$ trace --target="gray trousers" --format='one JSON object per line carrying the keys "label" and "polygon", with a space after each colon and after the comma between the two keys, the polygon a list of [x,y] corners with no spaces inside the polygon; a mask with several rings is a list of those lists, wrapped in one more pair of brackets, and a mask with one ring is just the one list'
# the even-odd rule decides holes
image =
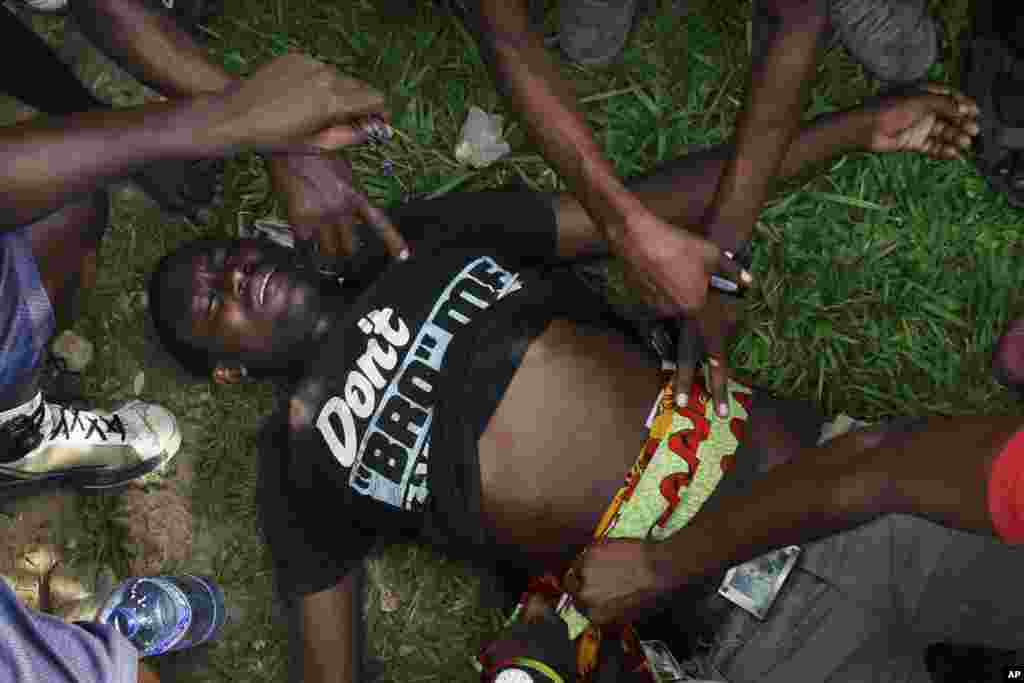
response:
{"label": "gray trousers", "polygon": [[[690,663],[702,678],[736,683],[931,683],[931,677],[925,667],[924,650],[934,642],[984,646],[1004,650],[1024,650],[1024,592],[1017,583],[1024,574],[1024,545],[1010,546],[992,537],[960,532],[909,515],[889,515],[852,530],[807,545],[763,622],[717,595],[710,599],[728,606],[725,619],[711,637],[710,650]],[[823,426],[821,441],[867,425],[842,416]]]}
{"label": "gray trousers", "polygon": [[[938,23],[928,12],[926,0],[829,0],[829,17],[833,40],[841,42],[848,52],[874,77],[888,84],[905,84],[917,82],[925,78],[928,70],[940,57],[940,32]],[[754,0],[752,48],[754,59],[763,58],[766,52],[769,27],[770,23],[764,10],[765,0]]]}
{"label": "gray trousers", "polygon": [[704,678],[732,683],[818,682],[841,683],[930,683],[922,654],[929,644],[943,642],[1024,651],[1024,593],[1017,583],[1024,574],[1024,546],[1008,546],[992,538],[954,531],[914,517],[895,514],[807,546],[763,623],[735,606],[715,635],[711,650],[696,661]]}

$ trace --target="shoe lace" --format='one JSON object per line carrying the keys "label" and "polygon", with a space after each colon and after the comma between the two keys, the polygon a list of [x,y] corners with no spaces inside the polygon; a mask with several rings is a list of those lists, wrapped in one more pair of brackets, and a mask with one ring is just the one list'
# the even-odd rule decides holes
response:
{"label": "shoe lace", "polygon": [[105,442],[114,434],[119,435],[122,441],[127,440],[127,432],[121,419],[116,413],[109,418],[90,412],[56,403],[43,402],[32,416],[36,428],[41,430],[47,409],[50,410],[52,427],[48,438],[52,440],[58,438],[70,439],[81,434],[87,439],[97,436]]}
{"label": "shoe lace", "polygon": [[87,404],[81,388],[82,377],[81,372],[74,371],[69,368],[66,360],[52,353],[47,353],[42,374],[41,385],[44,394],[51,403],[59,403],[67,405],[78,405],[84,408]]}

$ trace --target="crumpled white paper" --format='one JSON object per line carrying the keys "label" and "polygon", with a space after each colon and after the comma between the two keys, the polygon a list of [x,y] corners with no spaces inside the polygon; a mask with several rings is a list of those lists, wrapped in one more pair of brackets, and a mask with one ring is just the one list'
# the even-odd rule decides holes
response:
{"label": "crumpled white paper", "polygon": [[477,168],[482,168],[488,166],[502,157],[510,153],[511,147],[502,137],[503,116],[499,115],[490,115],[474,105],[470,109],[466,120],[462,127],[459,140],[454,153],[457,160]]}

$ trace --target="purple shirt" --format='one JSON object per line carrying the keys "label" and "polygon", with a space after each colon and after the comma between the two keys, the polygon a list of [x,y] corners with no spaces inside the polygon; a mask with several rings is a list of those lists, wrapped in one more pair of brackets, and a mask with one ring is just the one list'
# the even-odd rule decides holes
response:
{"label": "purple shirt", "polygon": [[138,653],[134,646],[111,626],[84,622],[69,625],[57,618],[31,610],[20,604],[6,582],[0,578],[0,681],[16,683],[137,683]]}

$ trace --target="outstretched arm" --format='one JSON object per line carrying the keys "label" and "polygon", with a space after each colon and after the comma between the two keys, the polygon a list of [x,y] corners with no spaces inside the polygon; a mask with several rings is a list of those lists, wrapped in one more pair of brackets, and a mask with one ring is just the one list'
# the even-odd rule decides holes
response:
{"label": "outstretched arm", "polygon": [[[682,530],[686,538],[675,536],[654,547],[655,564],[676,583],[750,559],[776,547],[813,541],[891,513],[912,514],[958,530],[995,535],[986,496],[993,462],[1024,422],[1019,416],[996,418],[931,418],[907,432],[893,430],[872,447],[865,448],[855,433],[784,463],[753,484],[746,494],[721,503],[720,507]],[[708,543],[692,546],[697,535],[714,540],[713,551]]]}
{"label": "outstretched arm", "polygon": [[89,112],[43,123],[29,122],[0,130],[0,229],[11,229],[29,223],[58,209],[66,203],[90,193],[112,180],[130,173],[148,162],[159,160],[226,156],[231,150],[205,132],[216,113],[215,98],[210,97],[181,102],[153,104],[129,110]]}
{"label": "outstretched arm", "polygon": [[[236,81],[231,75],[208,58],[205,51],[169,15],[151,9],[139,0],[77,0],[71,4],[75,18],[85,34],[103,51],[140,80],[167,97],[178,98],[220,92]],[[360,221],[367,223],[380,235],[392,256],[398,257],[408,247],[385,214],[371,205],[359,187],[346,160],[340,157],[276,154],[267,156],[268,170],[276,188],[286,199],[289,219],[300,241],[318,239],[322,253],[333,256],[350,255],[356,251],[355,224]]]}
{"label": "outstretched arm", "polygon": [[0,130],[0,229],[12,229],[52,212],[72,199],[91,193],[108,181],[128,174],[147,163],[160,160],[227,156],[244,149],[296,151],[310,155],[352,144],[359,136],[350,124],[383,108],[383,96],[361,82],[343,76],[331,67],[301,55],[288,55],[272,61],[249,78],[215,94],[201,95],[188,100],[153,104],[129,110],[82,113],[53,122],[30,122]]}
{"label": "outstretched arm", "polygon": [[763,54],[755,54],[751,70],[750,88],[745,107],[737,124],[734,153],[721,177],[716,194],[704,221],[707,236],[721,248],[735,252],[751,237],[754,225],[768,194],[772,182],[780,173],[789,148],[800,127],[806,85],[814,72],[819,44],[827,25],[827,3],[823,0],[769,0],[764,2],[766,41]]}
{"label": "outstretched arm", "polygon": [[521,113],[532,136],[548,160],[604,236],[612,251],[624,259],[637,282],[669,311],[695,310],[704,304],[710,275],[720,267],[720,254],[713,245],[697,236],[669,224],[650,211],[619,179],[595,140],[589,127],[577,109],[569,86],[563,81],[538,36],[530,28],[526,8],[521,0],[479,0],[471,14],[470,26],[477,38],[482,54],[494,73],[496,82]]}
{"label": "outstretched arm", "polygon": [[889,513],[912,514],[952,528],[984,534],[996,534],[989,503],[993,464],[1024,424],[1024,420],[1017,416],[993,418],[932,418],[906,431],[887,432],[879,441],[851,432],[820,448],[804,451],[755,482],[743,494],[723,500],[713,511],[697,515],[691,523],[662,543],[618,542],[593,548],[583,560],[581,601],[593,607],[592,616],[601,623],[635,617],[652,608],[673,591],[714,572],[751,559],[777,547],[806,543],[855,527]]}
{"label": "outstretched arm", "polygon": [[[927,85],[923,94],[883,97],[844,112],[824,114],[802,127],[787,150],[779,169],[779,177],[788,178],[841,154],[859,151],[891,152],[912,151],[925,153],[936,158],[952,158],[969,149],[972,139],[978,132],[977,122],[978,110],[973,101],[945,87]],[[735,145],[722,145],[692,153],[664,163],[651,171],[627,181],[629,190],[663,220],[682,225],[697,226],[714,199],[719,182],[735,153]],[[566,259],[608,253],[608,245],[601,230],[573,194],[563,193],[554,197],[559,229],[559,254]]]}
{"label": "outstretched arm", "polygon": [[[755,50],[751,73],[751,84],[746,106],[739,119],[735,139],[736,147],[721,176],[711,207],[703,218],[704,234],[726,253],[738,253],[751,238],[754,226],[774,178],[782,169],[787,152],[799,128],[805,87],[814,70],[818,45],[827,25],[826,0],[763,0],[754,6],[763,8],[765,16],[756,16],[757,28],[766,30],[766,43]],[[735,302],[717,296],[715,301],[684,326],[681,332],[675,386],[680,394],[691,385],[696,363],[697,335],[701,337],[709,360],[711,392],[719,415],[728,415],[727,387],[729,372],[728,360],[731,331],[736,325],[721,322],[733,320],[737,314]]]}

